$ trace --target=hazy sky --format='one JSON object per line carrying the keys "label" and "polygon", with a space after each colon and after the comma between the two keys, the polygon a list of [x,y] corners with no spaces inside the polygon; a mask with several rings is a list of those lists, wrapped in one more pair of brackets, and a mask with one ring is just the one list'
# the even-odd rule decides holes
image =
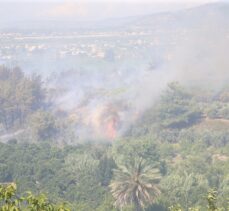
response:
{"label": "hazy sky", "polygon": [[9,22],[19,21],[38,20],[69,20],[78,21],[97,20],[109,18],[115,18],[127,16],[131,16],[149,14],[157,12],[171,10],[175,10],[199,5],[207,3],[217,2],[220,0],[106,0],[102,1],[90,0],[79,0],[81,1],[73,0],[51,0],[47,1],[43,0],[28,0],[24,1],[16,0],[0,0],[0,21]]}

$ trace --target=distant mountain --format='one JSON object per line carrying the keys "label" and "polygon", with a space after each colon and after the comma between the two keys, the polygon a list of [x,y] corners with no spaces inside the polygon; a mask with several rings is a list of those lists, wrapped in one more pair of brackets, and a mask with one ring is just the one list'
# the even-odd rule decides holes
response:
{"label": "distant mountain", "polygon": [[64,32],[85,31],[89,31],[94,30],[92,31],[100,30],[98,31],[113,29],[113,28],[125,26],[139,19],[139,17],[125,17],[127,18],[114,19],[110,19],[102,21],[55,21],[51,20],[43,21],[24,21],[8,23],[8,24],[4,23],[0,21],[0,31],[14,31],[29,32],[33,31],[38,32]]}
{"label": "distant mountain", "polygon": [[195,27],[203,25],[207,23],[208,24],[217,22],[221,25],[225,27],[229,27],[229,3],[215,3],[213,4],[207,4],[197,7],[174,12],[171,12],[159,13],[142,17],[141,17],[135,22],[128,26],[130,29],[139,28],[137,29],[144,28],[148,28],[154,29],[159,27],[162,28],[166,27],[167,29],[177,27],[184,27],[186,28],[191,27]]}
{"label": "distant mountain", "polygon": [[172,29],[175,27],[181,28],[194,27],[204,26],[205,23],[217,22],[218,23],[225,27],[229,27],[229,3],[224,3],[219,3],[207,4],[200,6],[188,9],[172,12],[155,13],[155,14],[138,17],[130,17],[114,19],[109,19],[101,21],[45,21],[17,22],[7,23],[0,22],[0,31],[18,31],[29,32],[33,31],[42,32],[66,32],[81,31],[106,30],[125,30],[148,29],[152,29],[152,30],[160,28],[163,29]]}

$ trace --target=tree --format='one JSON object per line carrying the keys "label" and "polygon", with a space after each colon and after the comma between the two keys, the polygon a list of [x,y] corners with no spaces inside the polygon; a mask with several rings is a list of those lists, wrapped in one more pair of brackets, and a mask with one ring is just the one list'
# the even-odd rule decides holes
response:
{"label": "tree", "polygon": [[41,139],[42,141],[49,140],[55,138],[58,132],[58,127],[57,122],[54,116],[50,113],[45,111],[39,110],[38,110],[31,115],[30,119],[30,123],[32,132],[36,139],[40,141]]}
{"label": "tree", "polygon": [[196,202],[201,203],[202,201],[201,194],[207,191],[208,187],[208,182],[203,176],[203,175],[191,173],[185,171],[185,167],[181,169],[185,172],[175,172],[169,175],[161,180],[162,200],[163,202],[163,199],[168,206],[169,203],[176,204],[180,204],[186,211],[192,205],[198,203]]}
{"label": "tree", "polygon": [[140,211],[147,205],[152,204],[155,200],[156,196],[158,196],[160,192],[159,187],[158,189],[157,184],[160,178],[159,170],[151,167],[146,161],[141,158],[137,158],[129,165],[122,165],[118,166],[118,169],[114,170],[114,178],[111,182],[110,186],[112,194],[115,200],[114,206],[122,208],[127,205],[134,205],[136,211]]}
{"label": "tree", "polygon": [[20,211],[24,210],[33,211],[69,211],[71,210],[64,205],[66,204],[57,205],[52,203],[47,199],[45,195],[42,194],[37,196],[33,195],[31,192],[27,192],[27,194],[23,197],[17,196],[16,191],[17,191],[17,187],[15,183],[10,183],[8,184],[1,184],[0,187],[0,211]]}
{"label": "tree", "polygon": [[167,128],[184,128],[188,126],[192,125],[199,121],[201,119],[202,115],[201,111],[196,106],[194,102],[192,102],[193,98],[193,96],[189,91],[185,90],[185,87],[181,87],[178,83],[174,82],[168,85],[168,87],[163,95],[162,94],[160,105],[159,103],[159,108],[156,109],[156,117],[157,119],[160,123],[162,127]]}
{"label": "tree", "polygon": [[193,207],[184,209],[179,205],[181,204],[174,205],[170,207],[169,206],[169,211],[184,211],[182,210],[197,211],[205,210],[210,211],[225,211],[229,209],[219,208],[217,206],[217,191],[213,189],[212,189],[210,190],[209,190],[206,198],[207,202],[208,203],[207,208],[203,207]]}
{"label": "tree", "polygon": [[[72,175],[72,184],[68,189],[67,193],[66,194],[67,198],[71,200],[72,201],[82,202],[90,206],[95,209],[98,205],[100,201],[102,201],[104,195],[105,189],[101,184],[100,182],[99,167],[99,160],[94,156],[86,153],[80,154],[82,153],[75,154],[77,153],[70,153],[65,159],[66,170],[65,171]],[[78,210],[80,210],[79,207]]]}
{"label": "tree", "polygon": [[112,151],[113,158],[117,164],[121,164],[131,160],[135,157],[140,157],[147,161],[148,162],[155,164],[155,166],[157,166],[159,162],[160,158],[158,151],[158,147],[156,144],[156,138],[154,137],[142,137],[140,138],[127,138],[117,141],[113,144]]}
{"label": "tree", "polygon": [[41,77],[35,76],[29,77],[25,75],[21,69],[16,67],[11,69],[4,66],[0,66],[0,85],[1,83],[0,90],[0,122],[4,127],[4,129],[8,130],[14,127],[20,126],[24,124],[27,116],[36,110],[43,107],[45,103],[45,95],[43,87],[42,89]]}

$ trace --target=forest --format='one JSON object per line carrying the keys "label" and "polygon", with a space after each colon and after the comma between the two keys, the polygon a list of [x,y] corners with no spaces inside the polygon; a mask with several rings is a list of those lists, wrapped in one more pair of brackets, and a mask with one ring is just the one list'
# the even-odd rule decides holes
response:
{"label": "forest", "polygon": [[[56,210],[63,211],[67,210],[86,211],[130,211],[134,210],[159,211],[199,211],[211,210],[224,211],[229,210],[229,88],[227,84],[217,90],[209,87],[193,86],[174,81],[169,83],[152,105],[137,115],[121,135],[116,136],[115,131],[119,129],[120,120],[116,111],[117,105],[113,106],[110,112],[112,120],[105,120],[109,123],[107,127],[108,135],[99,140],[88,137],[83,141],[77,133],[78,123],[71,112],[62,110],[56,106],[55,97],[58,91],[48,86],[39,75],[27,75],[19,67],[11,68],[0,66],[0,167],[0,210]],[[30,195],[23,197],[26,191],[31,191]],[[20,198],[15,202],[16,192]],[[44,203],[39,207],[40,202]],[[10,209],[10,205],[15,207]],[[43,194],[47,195],[48,199]]]}

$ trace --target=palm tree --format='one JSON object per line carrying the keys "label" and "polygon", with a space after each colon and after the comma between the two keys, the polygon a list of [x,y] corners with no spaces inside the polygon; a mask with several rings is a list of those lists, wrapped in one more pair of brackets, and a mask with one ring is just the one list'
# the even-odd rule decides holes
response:
{"label": "palm tree", "polygon": [[119,165],[118,169],[114,170],[114,178],[111,182],[110,186],[112,195],[115,199],[115,204],[114,202],[115,207],[121,208],[127,205],[134,205],[136,211],[140,211],[144,209],[145,206],[153,203],[156,196],[160,195],[160,190],[158,189],[157,184],[161,177],[158,169],[152,168],[145,160],[141,159],[135,159],[133,163],[129,165]]}

